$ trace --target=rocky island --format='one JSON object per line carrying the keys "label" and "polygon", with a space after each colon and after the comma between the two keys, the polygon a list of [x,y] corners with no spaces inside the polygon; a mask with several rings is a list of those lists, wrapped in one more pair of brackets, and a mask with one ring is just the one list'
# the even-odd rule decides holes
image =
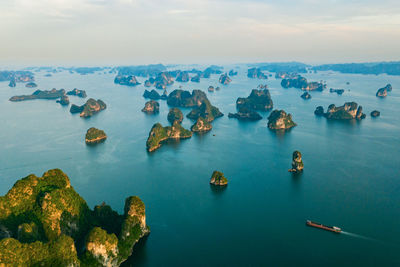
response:
{"label": "rocky island", "polygon": [[377,93],[376,94],[377,97],[386,97],[388,92],[392,91],[392,87],[391,84],[387,84],[385,87],[378,89]]}
{"label": "rocky island", "polygon": [[325,84],[321,82],[308,82],[306,78],[305,78],[300,75],[298,75],[291,77],[282,79],[281,84],[282,88],[297,88],[306,91],[322,91],[326,88],[326,84]]}
{"label": "rocky island", "polygon": [[337,93],[338,95],[342,95],[343,94],[345,90],[343,89],[338,89],[330,88],[330,93]]}
{"label": "rocky island", "polygon": [[232,81],[230,77],[229,77],[227,73],[223,74],[222,74],[219,79],[219,82],[222,84],[227,85]]}
{"label": "rocky island", "polygon": [[371,117],[375,117],[373,118],[378,117],[380,116],[380,111],[376,110],[375,110],[370,113]]}
{"label": "rocky island", "polygon": [[298,173],[303,171],[304,167],[303,161],[302,160],[302,156],[301,152],[297,151],[294,151],[292,157],[292,168],[288,171],[291,172]]}
{"label": "rocky island", "polygon": [[86,98],[87,96],[86,91],[84,90],[80,90],[76,88],[75,88],[72,90],[67,92],[66,94],[68,95],[72,95],[77,96],[82,98]]}
{"label": "rocky island", "polygon": [[14,102],[21,101],[37,99],[56,99],[60,98],[65,95],[65,91],[64,89],[56,90],[55,88],[49,91],[43,90],[45,91],[40,90],[36,90],[35,92],[30,95],[26,95],[14,96],[9,99],[9,100]]}
{"label": "rocky island", "polygon": [[199,117],[194,125],[191,126],[191,130],[192,132],[203,133],[210,131],[212,129],[212,125],[207,120],[202,117]]}
{"label": "rocky island", "polygon": [[68,106],[70,104],[69,97],[67,95],[63,95],[60,99],[55,102],[62,104],[60,105],[64,106]]}
{"label": "rocky island", "polygon": [[193,108],[191,112],[187,115],[187,118],[194,120],[196,120],[200,117],[204,118],[207,122],[211,122],[215,119],[223,116],[223,113],[216,107],[211,104],[208,99],[206,99],[198,106]]}
{"label": "rocky island", "polygon": [[33,88],[37,87],[37,84],[33,82],[30,82],[26,84],[25,87],[29,88]]}
{"label": "rocky island", "polygon": [[190,78],[189,79],[189,75],[188,72],[184,71],[180,72],[179,72],[177,76],[176,81],[181,82],[188,82]]}
{"label": "rocky island", "polygon": [[262,118],[262,116],[257,112],[251,109],[245,107],[241,107],[237,113],[229,113],[228,116],[230,118],[235,118],[239,120],[248,121],[252,121],[261,120]]}
{"label": "rocky island", "polygon": [[154,100],[159,100],[161,97],[159,93],[155,90],[154,89],[150,91],[146,90],[144,92],[143,97],[146,98]]}
{"label": "rocky island", "polygon": [[96,144],[102,142],[104,142],[107,138],[107,136],[104,131],[93,127],[92,127],[88,129],[86,134],[85,139],[86,144]]}
{"label": "rocky island", "polygon": [[206,95],[203,91],[199,90],[193,90],[192,93],[180,89],[176,89],[169,94],[167,99],[167,103],[169,106],[178,107],[193,107],[201,105],[202,102],[207,99]]}
{"label": "rocky island", "polygon": [[67,175],[57,168],[44,173],[42,177],[38,177],[32,174],[17,181],[5,196],[0,196],[0,224],[2,231],[2,236],[0,240],[0,261],[2,266],[118,266],[132,254],[133,246],[143,237],[149,234],[149,229],[146,224],[145,205],[137,196],[128,197],[125,202],[124,214],[120,215],[104,203],[91,210],[84,199],[73,188]]}
{"label": "rocky island", "polygon": [[238,72],[233,70],[234,69],[231,69],[228,74],[230,76],[235,76],[239,73]]}
{"label": "rocky island", "polygon": [[247,77],[250,78],[267,79],[268,79],[268,76],[264,74],[261,70],[262,69],[256,68],[251,68],[249,69],[248,70]]}
{"label": "rocky island", "polygon": [[301,98],[305,99],[306,100],[313,98],[312,97],[308,92],[304,92],[301,96]]}
{"label": "rocky island", "polygon": [[191,82],[195,82],[199,83],[200,81],[200,75],[198,74],[196,75],[191,78]]}
{"label": "rocky island", "polygon": [[228,180],[227,179],[222,172],[216,171],[215,170],[212,174],[210,181],[210,184],[217,186],[226,186],[228,184]]}
{"label": "rocky island", "polygon": [[268,118],[268,125],[267,123],[268,128],[272,129],[273,130],[287,130],[291,128],[296,126],[297,124],[293,122],[291,114],[287,114],[284,110],[276,110],[272,111]]}
{"label": "rocky island", "polygon": [[84,117],[85,118],[90,117],[95,114],[105,109],[106,109],[106,105],[103,101],[99,99],[96,101],[95,99],[91,98],[87,100],[87,101],[84,105],[80,106],[78,106],[74,104],[71,105],[70,112],[74,114],[75,113],[80,113],[80,117]]}
{"label": "rocky island", "polygon": [[151,100],[147,102],[146,101],[145,106],[141,111],[148,114],[154,114],[159,113],[159,104],[158,102],[154,100]]}
{"label": "rocky island", "polygon": [[273,103],[268,89],[259,90],[255,89],[253,89],[249,96],[246,98],[238,98],[236,102],[236,105],[237,109],[245,108],[251,110],[265,111],[269,110],[273,108]]}
{"label": "rocky island", "polygon": [[168,120],[172,125],[176,122],[181,123],[183,120],[183,115],[182,111],[178,108],[171,108],[169,111],[167,118]]}
{"label": "rocky island", "polygon": [[329,105],[328,109],[326,113],[324,113],[324,110],[322,106],[318,106],[314,112],[314,114],[319,116],[323,116],[329,119],[338,120],[348,120],[355,119],[360,120],[365,118],[367,116],[361,111],[363,111],[362,106],[357,106],[359,105],[355,102],[347,102],[342,106],[337,107],[333,104]]}
{"label": "rocky island", "polygon": [[175,121],[172,126],[168,126],[164,127],[159,123],[154,124],[149,134],[146,144],[147,150],[151,152],[159,148],[165,142],[171,139],[176,140],[189,138],[192,136],[192,132],[186,129],[184,129],[178,121]]}
{"label": "rocky island", "polygon": [[128,76],[122,75],[117,75],[114,80],[114,83],[117,84],[129,86],[136,86],[140,84],[137,80],[135,76],[133,75],[126,75]]}
{"label": "rocky island", "polygon": [[154,81],[154,84],[157,89],[163,89],[165,90],[167,86],[172,85],[174,82],[174,80],[172,76],[169,72],[162,72],[158,74]]}

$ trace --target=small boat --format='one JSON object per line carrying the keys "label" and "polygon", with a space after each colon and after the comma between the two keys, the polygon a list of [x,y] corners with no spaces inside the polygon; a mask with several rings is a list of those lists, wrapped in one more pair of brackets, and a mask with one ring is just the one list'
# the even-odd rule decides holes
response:
{"label": "small boat", "polygon": [[322,224],[315,222],[313,222],[309,220],[307,220],[306,223],[307,226],[309,226],[322,229],[328,231],[330,231],[336,233],[340,233],[342,232],[341,228],[334,226],[326,226]]}

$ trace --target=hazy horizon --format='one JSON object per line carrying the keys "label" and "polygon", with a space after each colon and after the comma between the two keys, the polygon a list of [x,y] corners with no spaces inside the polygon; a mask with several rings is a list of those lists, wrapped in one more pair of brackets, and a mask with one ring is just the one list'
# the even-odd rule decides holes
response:
{"label": "hazy horizon", "polygon": [[133,65],[162,63],[167,64],[222,64],[268,62],[285,62],[296,61],[310,64],[389,61],[399,60],[400,32],[400,2],[388,0],[378,2],[370,0],[360,1],[331,0],[327,1],[305,0],[295,1],[291,0],[275,1],[212,0],[196,1],[168,0],[67,0],[3,0],[0,4],[0,32],[3,37],[0,47],[1,64],[27,65]]}

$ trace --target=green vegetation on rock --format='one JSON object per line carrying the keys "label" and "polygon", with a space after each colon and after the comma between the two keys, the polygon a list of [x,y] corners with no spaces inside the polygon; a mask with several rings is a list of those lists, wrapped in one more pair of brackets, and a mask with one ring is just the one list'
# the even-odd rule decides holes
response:
{"label": "green vegetation on rock", "polygon": [[211,184],[219,186],[224,186],[228,184],[228,180],[227,179],[222,172],[216,171],[214,171],[211,178],[210,183]]}
{"label": "green vegetation on rock", "polygon": [[183,121],[183,114],[179,108],[171,108],[169,111],[167,119],[172,125],[176,120],[179,124],[180,123]]}
{"label": "green vegetation on rock", "polygon": [[212,125],[207,120],[202,117],[199,117],[194,125],[192,125],[191,130],[193,132],[207,132],[211,130],[212,129]]}
{"label": "green vegetation on rock", "polygon": [[[122,247],[131,248],[140,238],[149,233],[145,220],[145,211],[143,202],[137,197],[127,198],[124,215],[120,215],[104,204],[96,207],[94,211],[90,210],[84,199],[79,196],[70,184],[69,178],[58,168],[44,173],[42,177],[38,177],[32,174],[16,182],[6,195],[0,197],[0,228],[3,234],[0,243],[0,263],[10,266],[101,266],[110,265],[117,266],[129,257],[132,249],[125,249],[123,253],[118,249]],[[125,238],[127,232],[132,234],[129,239]]]}
{"label": "green vegetation on rock", "polygon": [[223,115],[218,108],[212,105],[208,99],[206,99],[198,106],[194,108],[193,109],[187,116],[189,119],[196,120],[200,117],[203,117],[206,121],[211,122],[215,119],[223,116]]}
{"label": "green vegetation on rock", "polygon": [[88,129],[85,138],[85,142],[88,144],[93,144],[105,141],[107,137],[107,136],[104,131],[93,127],[92,127]]}
{"label": "green vegetation on rock", "polygon": [[189,138],[192,136],[192,132],[186,129],[184,129],[178,121],[175,121],[172,126],[168,126],[164,127],[159,123],[154,124],[151,130],[150,131],[149,136],[146,143],[147,150],[150,152],[155,150],[161,147],[162,143],[170,139],[184,139]]}
{"label": "green vegetation on rock", "polygon": [[296,126],[296,123],[293,122],[291,114],[287,114],[284,110],[275,110],[273,111],[272,111],[268,118],[268,128],[275,130],[284,130],[289,129]]}

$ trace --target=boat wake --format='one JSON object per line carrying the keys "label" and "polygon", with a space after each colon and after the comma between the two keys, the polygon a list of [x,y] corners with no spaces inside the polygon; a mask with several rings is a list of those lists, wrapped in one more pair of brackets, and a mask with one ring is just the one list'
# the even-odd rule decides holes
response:
{"label": "boat wake", "polygon": [[379,240],[372,238],[361,235],[360,235],[353,233],[342,231],[341,234],[343,234],[356,238],[358,238],[371,241],[380,242]]}

